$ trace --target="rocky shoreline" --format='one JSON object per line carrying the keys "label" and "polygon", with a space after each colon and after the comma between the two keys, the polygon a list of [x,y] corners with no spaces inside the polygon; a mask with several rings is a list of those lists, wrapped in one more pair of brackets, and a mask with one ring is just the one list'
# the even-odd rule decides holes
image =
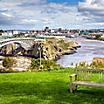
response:
{"label": "rocky shoreline", "polygon": [[63,55],[68,55],[76,53],[77,48],[80,48],[82,46],[78,46],[74,47],[61,53],[57,55],[56,59],[54,60],[56,61],[60,59]]}

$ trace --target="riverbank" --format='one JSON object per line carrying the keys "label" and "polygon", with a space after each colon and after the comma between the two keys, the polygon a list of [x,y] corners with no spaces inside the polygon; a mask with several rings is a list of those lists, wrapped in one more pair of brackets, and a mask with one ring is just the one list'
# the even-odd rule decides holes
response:
{"label": "riverbank", "polygon": [[93,40],[97,40],[104,41],[104,35],[100,36],[102,35],[93,36],[95,37],[88,35],[83,35],[81,36],[87,39]]}

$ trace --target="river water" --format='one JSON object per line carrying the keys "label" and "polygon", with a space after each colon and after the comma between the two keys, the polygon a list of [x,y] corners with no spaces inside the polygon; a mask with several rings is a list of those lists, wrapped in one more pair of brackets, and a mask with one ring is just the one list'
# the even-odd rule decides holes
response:
{"label": "river water", "polygon": [[91,63],[94,57],[103,57],[104,59],[104,41],[94,40],[87,39],[80,37],[76,37],[78,38],[71,39],[77,42],[81,45],[81,48],[78,48],[76,53],[69,55],[65,55],[60,58],[57,62],[59,64],[63,66],[64,67],[73,67],[80,62],[85,61],[89,64]]}

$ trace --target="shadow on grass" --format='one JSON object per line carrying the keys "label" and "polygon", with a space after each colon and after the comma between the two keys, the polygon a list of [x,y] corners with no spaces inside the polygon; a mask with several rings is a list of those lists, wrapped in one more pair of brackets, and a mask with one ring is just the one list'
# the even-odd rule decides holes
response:
{"label": "shadow on grass", "polygon": [[86,88],[78,90],[77,89],[77,93],[88,94],[90,97],[90,95],[95,96],[104,96],[104,89],[102,88],[95,88],[91,87],[93,88],[86,87]]}
{"label": "shadow on grass", "polygon": [[5,96],[8,100],[9,97],[9,101],[8,102],[4,101],[5,103],[6,104],[103,104],[104,102],[104,90],[98,90],[88,89],[90,90],[82,89],[79,90],[75,93],[69,93],[68,90],[68,84],[62,81],[56,80],[54,80],[50,82],[45,82],[35,83],[35,80],[34,83],[28,83],[30,82],[24,83],[19,82],[17,83],[12,83],[8,82],[0,83],[0,95],[3,101],[4,100]]}

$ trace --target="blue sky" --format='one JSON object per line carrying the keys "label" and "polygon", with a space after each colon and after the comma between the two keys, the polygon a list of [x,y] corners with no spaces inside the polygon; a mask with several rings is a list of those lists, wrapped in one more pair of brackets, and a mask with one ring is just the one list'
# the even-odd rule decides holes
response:
{"label": "blue sky", "polygon": [[49,4],[50,2],[61,3],[67,3],[73,5],[78,4],[79,1],[84,1],[82,0],[48,0]]}
{"label": "blue sky", "polygon": [[104,0],[0,0],[0,29],[42,29],[47,26],[48,26],[51,28],[57,28],[62,27],[60,28],[77,29],[85,29],[100,28],[104,28]]}

